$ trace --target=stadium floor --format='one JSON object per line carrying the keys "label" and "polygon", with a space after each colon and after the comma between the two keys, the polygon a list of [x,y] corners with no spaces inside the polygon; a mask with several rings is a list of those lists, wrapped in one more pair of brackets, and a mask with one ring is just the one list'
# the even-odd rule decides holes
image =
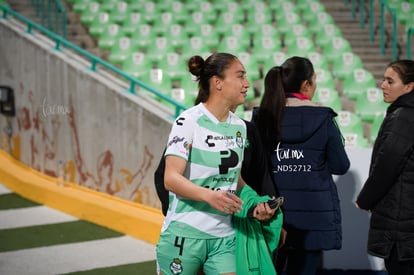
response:
{"label": "stadium floor", "polygon": [[[151,244],[77,218],[28,200],[12,192],[0,183],[0,275],[40,275],[55,274],[106,275],[128,274],[155,275],[155,246]],[[387,272],[352,270],[323,270],[319,275],[386,275]]]}
{"label": "stadium floor", "polygon": [[88,222],[25,199],[0,184],[0,274],[7,275],[86,274],[135,274],[150,275],[155,274],[155,246],[140,240]]}

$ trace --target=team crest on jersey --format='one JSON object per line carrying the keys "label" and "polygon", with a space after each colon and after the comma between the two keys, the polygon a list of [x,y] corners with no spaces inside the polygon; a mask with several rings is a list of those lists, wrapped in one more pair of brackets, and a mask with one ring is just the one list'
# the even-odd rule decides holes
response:
{"label": "team crest on jersey", "polygon": [[183,143],[183,147],[187,150],[185,151],[189,152],[191,148],[191,143],[186,141]]}
{"label": "team crest on jersey", "polygon": [[239,148],[243,148],[243,139],[240,131],[239,130],[236,134],[236,144],[237,144]]}
{"label": "team crest on jersey", "polygon": [[170,270],[171,270],[173,274],[181,274],[183,271],[182,263],[180,259],[178,258],[174,258],[170,265]]}

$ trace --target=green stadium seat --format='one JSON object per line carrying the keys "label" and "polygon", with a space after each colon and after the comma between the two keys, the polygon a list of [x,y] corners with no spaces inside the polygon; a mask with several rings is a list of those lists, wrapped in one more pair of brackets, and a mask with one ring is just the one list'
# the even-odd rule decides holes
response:
{"label": "green stadium seat", "polygon": [[195,55],[199,55],[203,57],[209,56],[211,53],[210,48],[206,45],[205,40],[203,37],[199,36],[193,36],[184,42],[186,42],[186,44],[182,45],[180,51],[179,51],[183,57],[183,58],[187,59],[192,56]]}
{"label": "green stadium seat", "polygon": [[282,49],[280,40],[277,35],[272,36],[258,35],[254,36],[253,42],[253,46],[251,49],[252,54],[253,54],[258,61],[259,62],[264,63],[269,57],[272,53],[276,52],[280,52]]}
{"label": "green stadium seat", "polygon": [[318,87],[328,88],[334,90],[335,88],[335,84],[334,79],[330,70],[328,70],[320,68],[315,68],[316,80],[316,82]]}
{"label": "green stadium seat", "polygon": [[234,113],[240,118],[246,120],[246,121],[250,121],[252,116],[252,110],[250,109],[246,109],[244,105],[243,104],[238,106],[237,107]]}
{"label": "green stadium seat", "polygon": [[218,13],[218,19],[216,24],[216,28],[221,26],[222,23],[226,23],[226,22],[230,24],[235,23],[244,23],[245,19],[245,14],[239,3],[236,1],[230,0],[227,0],[223,1],[214,1],[213,7],[215,8]]}
{"label": "green stadium seat", "polygon": [[188,13],[190,14],[195,12],[199,12],[201,8],[201,4],[202,5],[205,3],[209,4],[209,6],[213,6],[212,5],[209,1],[203,0],[193,0],[191,1],[185,1],[186,8]]}
{"label": "green stadium seat", "polygon": [[[140,80],[152,88],[167,96],[171,96],[172,84],[172,82],[170,78],[166,75],[164,75],[162,70],[158,68],[154,68],[149,70],[149,73],[145,74],[141,77],[138,79]],[[160,98],[158,97],[154,94],[150,92],[146,92],[149,96],[161,102],[166,103],[166,105],[173,106],[169,103],[167,103]]]}
{"label": "green stadium seat", "polygon": [[174,16],[172,12],[163,12],[159,14],[161,15],[160,16],[152,26],[152,30],[157,34],[155,35],[162,35],[169,30],[169,26],[170,26],[177,23],[174,18]]}
{"label": "green stadium seat", "polygon": [[343,80],[350,77],[353,73],[355,69],[358,69],[363,68],[363,64],[361,58],[356,54],[352,52],[344,52],[332,61],[332,71],[333,75],[336,79]]}
{"label": "green stadium seat", "polygon": [[329,88],[321,88],[317,87],[316,91],[315,89],[315,94],[313,98],[313,101],[321,103],[324,106],[330,107],[336,112],[342,111],[342,104],[341,100],[337,91]]}
{"label": "green stadium seat", "polygon": [[[120,0],[99,0],[99,1],[101,4],[102,10],[110,12],[111,11],[113,11],[119,8],[123,9],[125,8],[121,7],[121,6],[125,5],[122,3],[125,3],[127,7],[129,3],[128,0],[118,1]],[[120,8],[119,6],[118,8],[118,4],[121,4]]]}
{"label": "green stadium seat", "polygon": [[168,76],[172,81],[177,80],[179,80],[188,75],[186,59],[185,60],[182,56],[175,52],[169,52],[165,54],[165,58],[162,62],[158,62],[158,68],[162,69],[164,75]]}
{"label": "green stadium seat", "polygon": [[[186,93],[185,89],[181,87],[173,87],[171,90],[170,94],[169,96],[176,101],[184,105],[188,108],[194,105],[195,98],[191,97],[191,95],[187,94]],[[165,104],[171,108],[174,106],[166,101]]]}
{"label": "green stadium seat", "polygon": [[187,20],[184,24],[185,28],[185,30],[189,36],[197,36],[199,35],[200,27],[202,24],[208,24],[208,21],[204,13],[200,11],[195,11],[191,13],[190,12],[190,16],[187,16]]}
{"label": "green stadium seat", "polygon": [[234,36],[238,38],[239,40],[240,45],[241,45],[247,49],[251,47],[251,42],[249,38],[250,35],[244,25],[240,24],[232,24],[234,25],[229,25],[229,31],[226,35],[230,36]]}
{"label": "green stadium seat", "polygon": [[315,33],[319,30],[321,26],[323,26],[327,24],[335,24],[335,23],[332,17],[328,12],[324,11],[321,11],[314,14],[315,15],[313,19],[313,21],[310,17],[308,22],[307,20],[309,30],[313,33]]}
{"label": "green stadium seat", "polygon": [[271,25],[272,23],[272,15],[270,10],[266,9],[262,11],[252,11],[247,13],[247,14],[246,30],[251,34],[255,34],[261,27],[262,26],[267,25]]}
{"label": "green stadium seat", "polygon": [[306,36],[300,36],[296,38],[296,43],[292,43],[292,44],[288,46],[288,52],[287,52],[289,56],[306,56],[308,53],[317,51],[316,50],[316,48],[311,38],[310,38]]}
{"label": "green stadium seat", "polygon": [[129,75],[130,75],[140,80],[148,78],[147,75],[148,75],[150,70],[154,68],[155,65],[153,63],[143,52],[132,52],[126,59],[121,66],[123,71]]}
{"label": "green stadium seat", "polygon": [[189,38],[182,25],[178,24],[171,24],[173,25],[168,25],[166,30],[163,34],[163,35],[169,42],[174,51],[176,51],[182,47],[187,42]]}
{"label": "green stadium seat", "polygon": [[147,55],[150,59],[158,64],[159,62],[163,62],[164,59],[166,55],[166,53],[171,52],[173,47],[171,43],[166,37],[158,36],[152,42],[152,44],[147,47],[146,55],[147,53]]}
{"label": "green stadium seat", "polygon": [[323,53],[329,62],[331,63],[336,59],[341,56],[343,52],[352,52],[352,49],[350,44],[348,40],[341,36],[337,36],[332,38],[331,43],[330,43],[326,45],[322,48]]}
{"label": "green stadium seat", "polygon": [[269,56],[270,57],[266,60],[265,61],[263,66],[264,76],[272,67],[276,66],[280,66],[286,59],[288,57],[285,52],[281,51],[279,52],[275,52]]}
{"label": "green stadium seat", "polygon": [[309,52],[304,56],[306,57],[311,61],[315,69],[330,70],[329,65],[325,57],[320,53],[316,51],[314,52]]}
{"label": "green stadium seat", "polygon": [[311,34],[307,28],[302,24],[295,24],[291,26],[291,30],[290,31],[285,33],[283,40],[284,41],[284,45],[289,48],[295,43],[297,42],[297,38],[300,37],[305,37],[309,40],[312,40],[312,38]]}
{"label": "green stadium seat", "polygon": [[379,131],[384,119],[386,112],[385,110],[383,113],[377,115],[374,119],[371,125],[370,132],[370,141],[372,145],[375,141],[378,135]]}
{"label": "green stadium seat", "polygon": [[[219,16],[216,23],[214,24],[214,28],[217,33],[221,35],[227,35],[229,31],[229,26],[236,24],[242,24],[243,22],[242,20],[238,19],[237,14],[236,14],[232,12],[228,11],[219,15]],[[241,8],[240,11],[242,11]]]}
{"label": "green stadium seat", "polygon": [[100,11],[100,3],[98,2],[90,2],[84,10],[82,10],[80,18],[80,21],[82,24],[89,25],[94,21],[95,17],[97,17]]}
{"label": "green stadium seat", "polygon": [[240,38],[239,38],[236,36],[225,36],[220,42],[217,46],[217,51],[220,52],[227,52],[234,53],[234,54],[238,52],[244,52],[248,50],[248,46],[244,45],[241,43],[240,42]]}
{"label": "green stadium seat", "polygon": [[210,24],[201,24],[200,27],[199,36],[202,37],[207,47],[211,50],[212,50],[217,48],[220,42],[220,36],[215,30],[214,26]]}
{"label": "green stadium seat", "polygon": [[412,2],[406,1],[402,1],[396,8],[397,20],[401,23],[405,25],[408,23],[411,23],[412,17],[413,19],[414,9],[414,2],[410,1]]}
{"label": "green stadium seat", "polygon": [[[247,52],[239,52],[235,54],[237,55],[237,56],[244,66],[247,72],[247,77],[251,83],[251,81],[259,80],[260,78],[260,71],[259,64],[256,58],[256,56],[251,54]],[[245,99],[247,100],[251,100],[254,99],[249,97],[251,95],[248,95],[249,98]]]}
{"label": "green stadium seat", "polygon": [[139,27],[138,28],[133,34],[132,32],[131,38],[134,44],[138,45],[141,49],[146,50],[150,47],[151,47],[156,37],[156,35],[152,28],[149,24],[141,24],[137,26]]}
{"label": "green stadium seat", "polygon": [[152,25],[156,23],[159,19],[160,17],[160,13],[158,9],[157,4],[156,2],[148,1],[144,1],[144,3],[139,3],[135,4],[132,2],[130,3],[131,7],[132,10],[139,11],[144,17],[145,22],[148,24]]}
{"label": "green stadium seat", "polygon": [[99,12],[98,14],[91,23],[89,27],[89,33],[94,37],[100,37],[104,32],[107,26],[115,23],[112,18],[108,12],[104,11],[105,12]]}
{"label": "green stadium seat", "polygon": [[176,0],[165,0],[161,1],[155,0],[158,12],[160,13],[167,12],[172,12],[172,6],[175,1]]}
{"label": "green stadium seat", "polygon": [[116,7],[119,1],[117,0],[97,0],[101,5],[101,10],[109,12],[112,11],[117,8],[118,7]]}
{"label": "green stadium seat", "polygon": [[188,15],[188,11],[186,7],[186,3],[182,3],[182,1],[172,1],[170,11],[172,12],[176,23],[180,24],[184,24],[186,22]]}
{"label": "green stadium seat", "polygon": [[267,11],[268,10],[270,11],[267,6],[267,4],[265,0],[241,0],[239,2],[242,9],[250,13],[263,12]]}
{"label": "green stadium seat", "polygon": [[385,0],[386,4],[391,8],[394,9],[394,10],[398,8],[398,6],[405,0]]}
{"label": "green stadium seat", "polygon": [[295,12],[291,11],[286,11],[282,13],[282,11],[278,11],[276,17],[276,27],[279,32],[284,35],[288,32],[292,31],[291,30],[291,26],[292,26],[296,24],[300,24],[301,22],[299,15]]}
{"label": "green stadium seat", "polygon": [[187,76],[183,78],[179,81],[175,81],[173,85],[173,87],[171,91],[171,97],[178,102],[179,102],[188,107],[188,108],[194,106],[195,101],[198,93],[198,90],[197,83],[191,79],[191,75],[187,72]]}
{"label": "green stadium seat", "polygon": [[111,63],[120,65],[129,57],[132,52],[134,52],[138,51],[138,47],[137,45],[133,45],[132,40],[127,36],[123,36],[118,39],[114,45],[110,50],[110,53],[108,59]]}
{"label": "green stadium seat", "polygon": [[143,17],[140,12],[134,11],[129,10],[127,15],[122,23],[122,28],[126,35],[132,36],[134,33],[138,31],[139,27],[141,24],[145,25],[145,23]]}
{"label": "green stadium seat", "polygon": [[326,12],[325,8],[323,4],[321,4],[319,0],[298,0],[296,3],[297,8],[301,11],[302,15],[302,19],[308,24],[314,24],[317,20],[318,14],[322,12]]}
{"label": "green stadium seat", "polygon": [[131,12],[133,11],[136,12],[143,12],[146,7],[144,7],[145,3],[148,2],[153,3],[155,2],[144,0],[123,0],[127,2],[128,2],[128,7]]}
{"label": "green stadium seat", "polygon": [[80,14],[85,10],[89,8],[89,4],[93,2],[97,3],[96,2],[96,0],[73,0],[73,5],[72,7],[73,11]]}
{"label": "green stadium seat", "polygon": [[345,147],[352,148],[364,148],[369,147],[368,141],[364,136],[364,130],[362,122],[360,118],[354,113],[347,111],[339,111],[337,117],[335,117],[339,128],[344,138]]}
{"label": "green stadium seat", "polygon": [[[213,5],[210,1],[207,1],[201,0],[196,10],[201,12],[204,14],[203,16],[208,24],[212,24],[216,22],[218,16],[218,12],[217,11],[214,7],[214,3]],[[198,3],[195,1],[190,1],[186,3],[187,9],[191,9],[189,7],[189,3]]]}
{"label": "green stadium seat", "polygon": [[284,13],[285,12],[292,12],[299,13],[299,10],[296,5],[295,5],[293,1],[279,0],[278,1],[280,6]]}
{"label": "green stadium seat", "polygon": [[381,90],[377,88],[373,87],[367,89],[357,97],[355,104],[355,113],[360,116],[362,121],[372,123],[377,116],[384,113],[389,105],[389,104],[384,102]]}
{"label": "green stadium seat", "polygon": [[262,38],[269,38],[273,39],[275,43],[280,45],[281,41],[280,36],[280,34],[276,27],[272,24],[263,24],[259,26],[258,25],[254,33],[252,33],[253,37],[253,43],[262,40]]}
{"label": "green stadium seat", "polygon": [[120,25],[116,24],[110,24],[106,26],[103,32],[99,37],[98,44],[98,48],[106,50],[109,50],[116,44],[120,37],[124,36],[124,34]]}
{"label": "green stadium seat", "polygon": [[332,43],[332,38],[335,37],[342,37],[342,33],[340,29],[334,24],[324,24],[314,32],[313,31],[314,38],[319,48],[323,49],[324,48],[328,46]]}
{"label": "green stadium seat", "polygon": [[126,2],[120,1],[122,2],[117,2],[113,9],[109,11],[111,15],[111,18],[113,18],[114,22],[122,25],[128,18],[130,11],[128,5],[128,3]]}
{"label": "green stadium seat", "polygon": [[344,96],[351,100],[356,100],[360,94],[367,90],[367,89],[372,87],[376,87],[376,83],[373,74],[368,71],[364,69],[354,69],[353,74],[343,80],[343,92]]}

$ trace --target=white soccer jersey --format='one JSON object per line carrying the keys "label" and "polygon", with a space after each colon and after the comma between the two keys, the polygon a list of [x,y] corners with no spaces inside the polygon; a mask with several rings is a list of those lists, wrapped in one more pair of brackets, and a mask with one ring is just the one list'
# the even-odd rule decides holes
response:
{"label": "white soccer jersey", "polygon": [[[171,130],[165,155],[173,155],[181,157],[188,161],[184,176],[197,185],[214,190],[227,190],[235,192],[241,167],[246,136],[246,127],[244,122],[231,112],[226,122],[219,122],[201,103],[182,113],[176,120]],[[185,199],[170,192],[169,210],[163,225],[162,232],[168,228],[174,233],[182,236],[202,239],[228,236],[234,233],[231,222],[231,215],[226,215],[216,210],[206,203]]]}

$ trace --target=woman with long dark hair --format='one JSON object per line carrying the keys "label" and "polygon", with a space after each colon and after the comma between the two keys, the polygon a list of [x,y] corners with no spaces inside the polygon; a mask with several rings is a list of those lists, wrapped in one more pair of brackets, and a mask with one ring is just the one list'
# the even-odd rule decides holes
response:
{"label": "woman with long dark hair", "polygon": [[323,250],[340,249],[342,240],[341,229],[341,217],[339,200],[336,186],[332,174],[341,175],[346,173],[351,165],[345,151],[342,135],[334,120],[336,114],[330,107],[323,107],[311,101],[316,89],[316,76],[312,63],[306,58],[294,56],[288,59],[280,66],[276,66],[270,69],[264,79],[264,94],[258,109],[254,110],[252,120],[257,128],[266,151],[271,159],[275,183],[281,196],[286,199],[283,208],[284,218],[284,228],[287,232],[287,236],[284,246],[278,250],[273,260],[279,275],[284,271],[289,275],[305,274],[310,275],[315,274],[321,263]]}

